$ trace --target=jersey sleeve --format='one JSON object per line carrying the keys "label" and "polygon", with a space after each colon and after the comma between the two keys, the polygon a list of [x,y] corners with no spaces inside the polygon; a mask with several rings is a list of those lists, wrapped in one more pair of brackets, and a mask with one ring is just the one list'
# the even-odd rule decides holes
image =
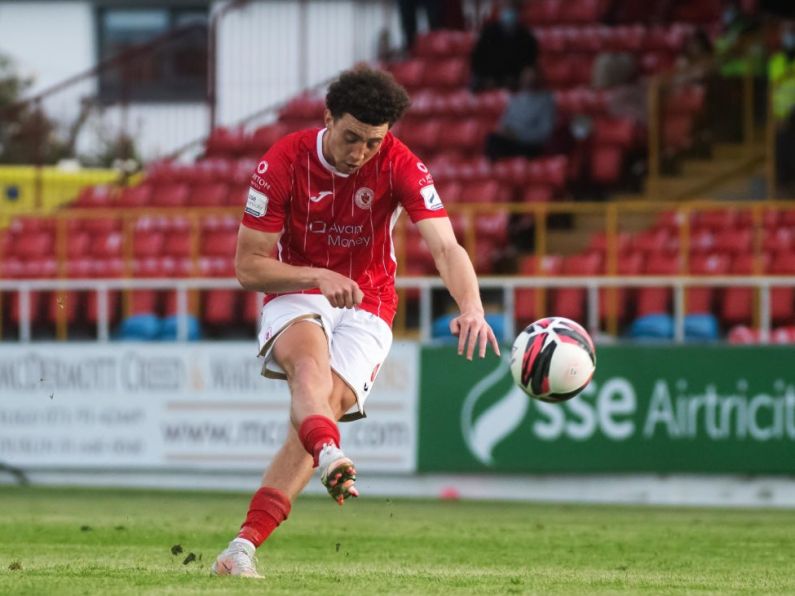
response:
{"label": "jersey sleeve", "polygon": [[292,184],[292,161],[290,157],[292,144],[290,138],[285,138],[273,145],[259,161],[251,176],[246,203],[242,219],[242,224],[250,228],[265,232],[281,232],[284,228],[286,206],[290,199]]}
{"label": "jersey sleeve", "polygon": [[435,187],[433,178],[426,165],[406,147],[396,148],[395,169],[393,178],[398,197],[400,202],[406,210],[413,223],[429,218],[448,216],[438,192]]}

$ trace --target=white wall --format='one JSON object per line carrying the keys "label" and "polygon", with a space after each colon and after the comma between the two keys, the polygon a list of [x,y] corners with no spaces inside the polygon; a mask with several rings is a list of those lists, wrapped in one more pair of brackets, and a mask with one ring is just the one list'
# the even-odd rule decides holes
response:
{"label": "white wall", "polygon": [[34,78],[33,94],[49,86],[90,67],[96,62],[95,30],[92,6],[90,2],[0,2],[0,52],[10,56],[15,60],[20,74]]}
{"label": "white wall", "polygon": [[[316,85],[356,62],[375,58],[379,33],[384,26],[390,29],[393,42],[398,42],[400,34],[395,3],[390,1],[366,3],[349,0],[320,0],[306,4],[310,7],[303,21],[298,3],[290,0],[268,1],[250,4],[225,16],[219,31],[218,68],[218,124],[231,124],[274,104],[285,101],[308,85]],[[0,51],[14,58],[22,75],[35,77],[34,93],[91,68],[97,61],[93,5],[89,2],[0,2]],[[117,109],[95,111],[83,129],[78,142],[81,152],[99,153],[102,141],[115,135],[115,128],[125,117],[144,158],[153,159],[208,134],[209,113],[203,104],[138,104],[124,114]],[[90,79],[48,99],[44,108],[65,128],[76,119],[80,109],[80,99],[95,95],[96,80]]]}

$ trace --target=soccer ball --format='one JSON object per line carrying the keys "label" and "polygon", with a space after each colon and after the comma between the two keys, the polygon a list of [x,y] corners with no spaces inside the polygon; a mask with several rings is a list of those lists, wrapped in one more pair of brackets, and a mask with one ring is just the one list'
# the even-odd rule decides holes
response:
{"label": "soccer ball", "polygon": [[511,370],[514,380],[530,397],[547,402],[561,402],[572,398],[584,389],[590,381],[595,369],[595,351],[593,341],[585,329],[577,323],[569,319],[561,317],[547,317],[534,322],[527,327],[518,335],[513,344],[511,356]]}

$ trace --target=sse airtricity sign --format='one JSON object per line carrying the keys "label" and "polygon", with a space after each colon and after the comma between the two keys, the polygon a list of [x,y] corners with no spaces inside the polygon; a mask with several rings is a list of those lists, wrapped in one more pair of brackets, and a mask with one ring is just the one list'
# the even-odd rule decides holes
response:
{"label": "sse airtricity sign", "polygon": [[460,360],[450,348],[430,348],[423,351],[422,367],[419,468],[424,471],[570,472],[595,471],[775,473],[795,473],[795,369],[784,364],[793,361],[795,350],[784,348],[685,347],[602,347],[599,351],[599,366],[593,382],[579,396],[562,404],[549,404],[528,399],[513,383],[506,361],[493,358],[471,363]]}

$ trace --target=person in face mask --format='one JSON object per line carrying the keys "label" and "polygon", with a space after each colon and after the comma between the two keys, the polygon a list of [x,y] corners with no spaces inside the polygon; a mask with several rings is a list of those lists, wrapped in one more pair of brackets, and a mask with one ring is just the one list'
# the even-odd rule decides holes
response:
{"label": "person in face mask", "polygon": [[538,44],[530,29],[521,22],[522,2],[518,0],[506,0],[500,7],[495,19],[485,24],[481,30],[471,56],[471,87],[473,91],[479,91],[496,88],[517,89],[520,77],[525,68],[535,68],[538,52]]}

